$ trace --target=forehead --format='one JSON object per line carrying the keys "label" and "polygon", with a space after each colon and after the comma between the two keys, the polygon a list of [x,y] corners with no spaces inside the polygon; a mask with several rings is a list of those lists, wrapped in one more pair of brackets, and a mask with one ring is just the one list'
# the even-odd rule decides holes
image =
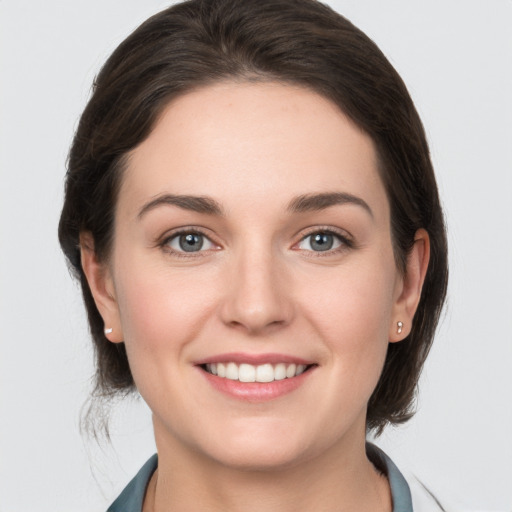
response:
{"label": "forehead", "polygon": [[118,205],[133,210],[149,199],[164,193],[213,196],[221,202],[267,204],[271,202],[287,204],[291,197],[316,192],[340,191],[360,196],[376,208],[387,210],[387,201],[377,168],[377,158],[372,140],[339,110],[334,103],[307,89],[278,83],[234,83],[228,82],[205,87],[175,99],[163,111],[149,137],[130,153]]}

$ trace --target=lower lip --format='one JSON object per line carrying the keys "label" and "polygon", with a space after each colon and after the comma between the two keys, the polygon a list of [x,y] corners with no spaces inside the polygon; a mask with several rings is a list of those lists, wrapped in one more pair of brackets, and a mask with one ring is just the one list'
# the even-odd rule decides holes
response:
{"label": "lower lip", "polygon": [[264,383],[253,382],[247,383],[220,377],[209,373],[198,367],[201,372],[209,383],[217,390],[229,396],[237,399],[255,403],[269,401],[283,396],[292,392],[303,385],[315,368],[313,366],[301,374],[295,377]]}

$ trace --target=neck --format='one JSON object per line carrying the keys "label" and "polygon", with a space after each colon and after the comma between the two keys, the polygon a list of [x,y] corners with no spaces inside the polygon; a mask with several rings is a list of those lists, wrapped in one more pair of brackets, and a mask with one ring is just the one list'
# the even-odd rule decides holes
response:
{"label": "neck", "polygon": [[277,468],[256,469],[239,468],[226,465],[188,448],[168,435],[163,435],[155,429],[159,458],[159,467],[148,487],[147,496],[144,506],[144,512],[194,512],[201,510],[212,512],[302,512],[314,510],[329,512],[392,512],[392,503],[389,485],[386,478],[378,473],[366,456],[364,436],[356,442],[351,440],[319,456]]}

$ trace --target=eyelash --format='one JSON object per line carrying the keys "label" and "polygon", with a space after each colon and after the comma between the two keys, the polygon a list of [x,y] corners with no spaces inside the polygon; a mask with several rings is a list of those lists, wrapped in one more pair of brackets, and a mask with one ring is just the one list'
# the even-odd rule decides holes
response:
{"label": "eyelash", "polygon": [[208,252],[213,249],[186,252],[188,251],[182,251],[171,248],[170,243],[175,240],[184,235],[199,235],[209,242],[213,247],[218,247],[218,244],[212,241],[210,236],[200,229],[196,227],[189,227],[180,229],[165,237],[159,245],[164,251],[171,254],[176,257],[187,258],[191,258],[198,257],[202,253]]}
{"label": "eyelash", "polygon": [[[331,227],[316,227],[301,237],[301,239],[291,248],[307,253],[309,257],[325,257],[345,251],[348,249],[354,248],[355,244],[347,234],[336,230]],[[170,243],[179,237],[185,235],[200,235],[211,244],[217,248],[220,246],[212,241],[210,237],[202,230],[196,227],[189,227],[180,229],[165,237],[159,245],[164,251],[172,254],[173,256],[185,258],[192,258],[197,257],[202,253],[208,252],[213,249],[193,251],[188,252],[183,250],[182,251],[171,248]],[[340,242],[339,246],[332,249],[330,248],[324,251],[317,251],[298,248],[298,245],[313,236],[319,234],[332,236]]]}
{"label": "eyelash", "polygon": [[[298,243],[293,246],[299,250],[308,253],[308,257],[324,257],[331,256],[355,247],[354,241],[349,236],[347,233],[339,231],[330,227],[316,227],[304,235],[303,235]],[[313,236],[319,234],[332,236],[340,242],[339,246],[332,249],[328,249],[324,251],[316,251],[298,248],[298,245]]]}

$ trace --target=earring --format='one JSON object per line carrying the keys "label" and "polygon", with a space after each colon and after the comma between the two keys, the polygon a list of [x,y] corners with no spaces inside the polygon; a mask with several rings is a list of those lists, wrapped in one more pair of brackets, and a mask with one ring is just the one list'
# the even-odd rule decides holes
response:
{"label": "earring", "polygon": [[400,321],[398,321],[397,324],[397,333],[400,334],[402,333],[403,325],[404,324]]}
{"label": "earring", "polygon": [[112,333],[113,331],[113,329],[111,328],[105,328],[104,330],[104,334],[106,335]]}

